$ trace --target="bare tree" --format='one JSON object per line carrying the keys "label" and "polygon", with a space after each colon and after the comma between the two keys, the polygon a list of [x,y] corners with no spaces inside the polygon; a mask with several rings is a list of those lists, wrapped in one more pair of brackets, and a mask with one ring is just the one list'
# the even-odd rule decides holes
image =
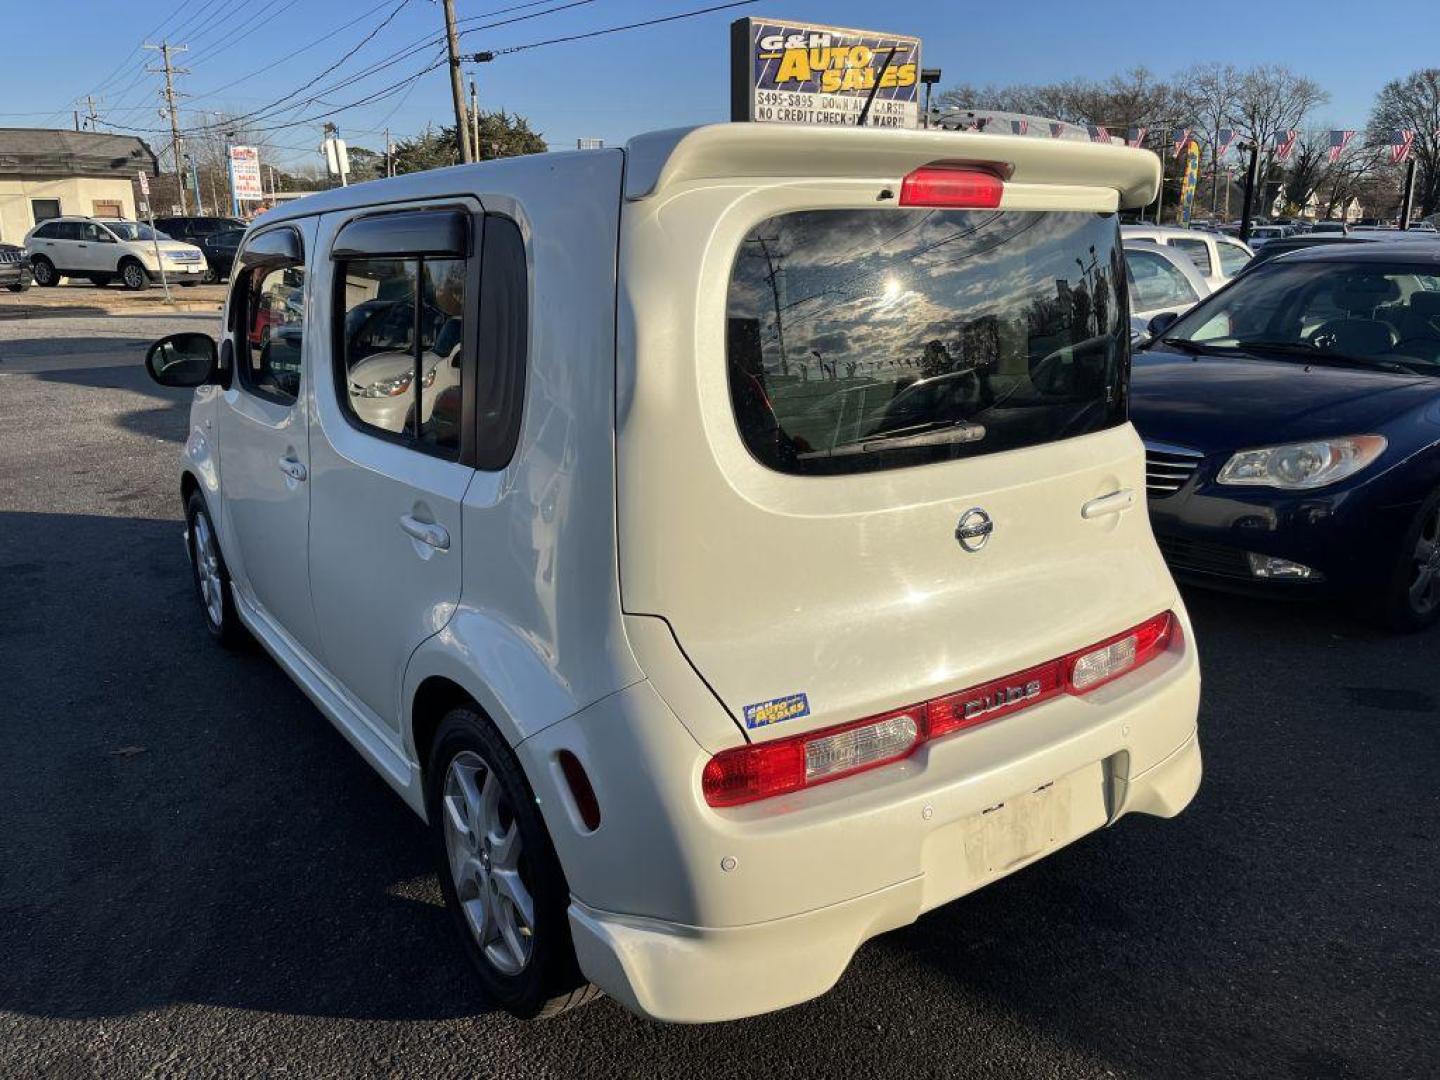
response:
{"label": "bare tree", "polygon": [[1371,115],[1368,134],[1371,141],[1382,146],[1389,143],[1391,132],[1397,129],[1414,132],[1413,154],[1418,162],[1416,192],[1422,216],[1428,216],[1440,208],[1440,68],[1421,69],[1385,85],[1378,94]]}
{"label": "bare tree", "polygon": [[1306,116],[1316,107],[1328,101],[1330,96],[1316,81],[1296,73],[1284,65],[1260,65],[1241,73],[1237,96],[1229,115],[1230,126],[1258,146],[1260,154],[1260,177],[1271,178],[1275,163],[1275,137],[1283,132],[1299,129]]}
{"label": "bare tree", "polygon": [[1220,149],[1220,132],[1229,126],[1239,100],[1242,75],[1234,65],[1211,61],[1196,65],[1181,74],[1176,81],[1189,87],[1193,102],[1193,112],[1197,127],[1203,132],[1210,151],[1211,171],[1211,210],[1213,214],[1218,208],[1220,181],[1219,153]]}

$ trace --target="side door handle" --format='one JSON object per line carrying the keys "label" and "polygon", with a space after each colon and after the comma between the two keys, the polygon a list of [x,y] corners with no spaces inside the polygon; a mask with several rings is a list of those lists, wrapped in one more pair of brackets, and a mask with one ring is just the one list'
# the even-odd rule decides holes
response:
{"label": "side door handle", "polygon": [[302,463],[290,456],[286,456],[279,459],[278,466],[281,472],[291,479],[297,482],[304,482],[307,478],[307,469]]}
{"label": "side door handle", "polygon": [[1122,489],[1091,500],[1081,506],[1081,518],[1088,520],[1108,515],[1121,513],[1132,508],[1136,501],[1134,491],[1130,489]]}
{"label": "side door handle", "polygon": [[424,522],[407,513],[400,517],[399,522],[401,529],[414,540],[440,551],[447,551],[450,546],[450,537],[448,531],[438,523]]}

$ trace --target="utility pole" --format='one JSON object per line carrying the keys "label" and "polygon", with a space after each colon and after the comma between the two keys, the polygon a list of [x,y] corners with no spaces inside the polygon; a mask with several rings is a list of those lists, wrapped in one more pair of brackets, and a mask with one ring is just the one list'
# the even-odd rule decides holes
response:
{"label": "utility pole", "polygon": [[146,68],[151,73],[163,73],[165,78],[164,96],[168,111],[172,136],[172,155],[182,214],[188,214],[187,203],[181,155],[181,139],[176,106],[176,95],[173,84],[173,77],[178,74],[189,74],[187,69],[174,68],[171,62],[171,53],[188,51],[188,45],[174,46],[165,41],[158,45],[144,44],[144,49],[161,52],[163,68]]}
{"label": "utility pole", "polygon": [[470,138],[470,131],[466,115],[462,72],[454,7],[454,0],[443,0],[452,96],[456,122],[457,136],[463,163],[470,163],[474,161]]}
{"label": "utility pole", "polygon": [[389,178],[394,176],[393,167],[393,145],[391,139],[390,130],[387,126],[384,130],[385,142],[385,176]]}
{"label": "utility pole", "polygon": [[92,95],[87,95],[85,99],[86,106],[86,110],[84,126],[93,132],[98,129],[99,115],[96,107],[97,104]]}

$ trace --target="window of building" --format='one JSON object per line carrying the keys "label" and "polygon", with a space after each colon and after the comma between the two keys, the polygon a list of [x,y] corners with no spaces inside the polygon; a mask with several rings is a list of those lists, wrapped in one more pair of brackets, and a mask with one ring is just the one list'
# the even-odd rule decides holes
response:
{"label": "window of building", "polygon": [[45,221],[61,216],[60,200],[55,199],[31,199],[32,220],[37,225]]}

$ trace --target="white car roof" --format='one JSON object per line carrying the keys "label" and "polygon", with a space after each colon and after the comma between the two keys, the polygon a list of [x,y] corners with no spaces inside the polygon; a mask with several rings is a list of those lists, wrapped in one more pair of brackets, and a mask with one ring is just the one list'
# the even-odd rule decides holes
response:
{"label": "white car roof", "polygon": [[[981,162],[998,164],[1009,182],[1117,193],[1120,208],[1142,207],[1153,200],[1159,184],[1160,162],[1154,153],[1120,146],[965,132],[730,123],[655,132],[632,139],[626,144],[625,197],[632,200],[649,197],[669,185],[711,178],[786,178],[869,177],[892,185],[918,166],[939,161]],[[484,187],[479,175],[495,175],[500,187],[523,190],[526,178],[573,169],[579,174],[593,165],[597,155],[619,153],[614,150],[589,150],[529,155],[418,173],[315,193],[262,214],[256,221],[265,224],[393,201],[433,196],[441,188],[471,190]],[[471,170],[477,179],[460,179]]]}

